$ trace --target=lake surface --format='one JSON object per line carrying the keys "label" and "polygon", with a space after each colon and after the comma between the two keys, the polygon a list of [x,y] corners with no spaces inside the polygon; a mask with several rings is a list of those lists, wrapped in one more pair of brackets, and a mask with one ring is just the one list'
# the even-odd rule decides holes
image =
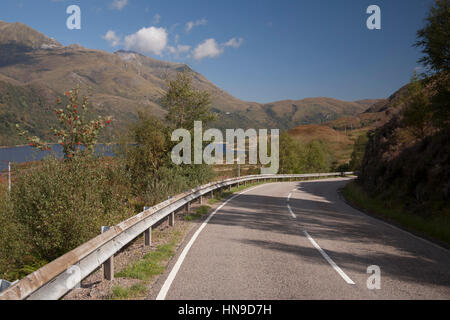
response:
{"label": "lake surface", "polygon": [[[28,146],[21,146],[6,148],[0,148],[0,171],[7,169],[7,161],[14,163],[20,163],[32,161],[37,161],[41,160],[50,155],[54,155],[60,158],[63,157],[63,149],[61,145],[55,144],[57,145],[51,145],[52,151],[40,151],[35,148]],[[96,153],[100,155],[107,156],[114,156],[113,147],[112,145],[106,145],[100,144],[96,146]]]}

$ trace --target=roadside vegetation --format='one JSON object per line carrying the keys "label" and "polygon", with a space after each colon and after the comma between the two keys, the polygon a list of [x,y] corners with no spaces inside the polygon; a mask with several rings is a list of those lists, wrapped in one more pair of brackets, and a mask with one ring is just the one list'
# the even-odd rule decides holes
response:
{"label": "roadside vegetation", "polygon": [[332,169],[333,159],[331,154],[323,142],[319,140],[315,140],[308,143],[304,143],[295,139],[286,132],[280,134],[280,167],[279,174],[286,174],[309,173],[317,173],[328,172]]}
{"label": "roadside vegetation", "polygon": [[404,203],[394,198],[388,199],[384,199],[380,196],[372,196],[362,188],[362,186],[355,182],[350,182],[343,190],[344,197],[355,207],[364,210],[368,213],[398,225],[416,234],[450,245],[450,218],[445,215],[436,215],[432,217],[427,217],[413,214],[409,211],[405,209]]}
{"label": "roadside vegetation", "polygon": [[[192,89],[190,73],[179,73],[176,79],[167,81],[168,91],[164,104],[168,112],[167,119],[161,120],[141,112],[139,121],[130,128],[128,137],[123,138],[114,158],[98,157],[93,152],[98,136],[114,120],[108,117],[94,117],[89,110],[89,99],[81,95],[81,90],[77,88],[66,92],[63,99],[59,98],[54,112],[60,125],[51,129],[51,133],[63,147],[64,156],[61,160],[53,156],[16,172],[10,194],[3,183],[0,188],[0,278],[14,280],[21,278],[99,234],[101,226],[114,225],[142,211],[144,206],[150,206],[186,190],[213,180],[216,175],[211,167],[206,165],[176,166],[171,162],[169,156],[173,144],[170,140],[171,129],[180,127],[191,130],[192,119],[203,120],[205,125],[214,118],[209,110],[210,103],[208,94]],[[47,151],[49,146],[37,136],[31,136],[26,129],[18,128],[20,135],[27,139],[30,146]],[[64,108],[60,105],[65,101],[70,101]]]}
{"label": "roadside vegetation", "polygon": [[450,1],[442,0],[435,3],[430,11],[424,28],[418,31],[416,46],[421,49],[424,55],[421,61],[425,70],[424,74],[414,74],[409,85],[403,91],[395,103],[395,107],[398,111],[386,124],[368,133],[367,137],[361,138],[355,146],[352,166],[359,171],[358,180],[345,189],[344,193],[349,201],[373,213],[392,220],[405,227],[436,239],[450,243],[450,107],[450,53],[449,49],[450,41],[448,30],[450,29]]}

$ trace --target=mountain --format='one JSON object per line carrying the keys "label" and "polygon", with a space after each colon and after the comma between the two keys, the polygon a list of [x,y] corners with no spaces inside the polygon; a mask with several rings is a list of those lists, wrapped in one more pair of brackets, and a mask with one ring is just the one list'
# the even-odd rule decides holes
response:
{"label": "mountain", "polygon": [[62,45],[54,39],[48,38],[43,34],[29,27],[24,24],[19,22],[13,23],[7,23],[0,20],[0,44],[3,45],[13,44],[34,49],[47,49],[51,48],[62,47]]}
{"label": "mountain", "polygon": [[386,125],[393,118],[398,116],[402,109],[402,104],[408,92],[408,84],[398,90],[387,99],[369,100],[363,100],[353,102],[362,105],[366,110],[353,116],[342,116],[335,120],[325,122],[320,125],[300,125],[288,131],[289,135],[296,139],[306,143],[316,140],[322,141],[330,152],[338,164],[348,163],[352,154],[354,144],[358,137],[366,134],[370,131]]}
{"label": "mountain", "polygon": [[137,120],[137,110],[143,110],[163,118],[167,111],[158,104],[166,89],[165,77],[173,78],[176,73],[187,68],[192,71],[194,79],[193,84],[195,88],[208,91],[212,98],[212,110],[218,115],[218,121],[212,125],[219,128],[272,128],[289,129],[301,124],[321,123],[337,119],[342,116],[355,116],[380,100],[365,100],[350,102],[327,98],[310,98],[296,101],[288,100],[265,104],[243,101],[234,97],[216,86],[207,79],[184,64],[161,61],[134,52],[120,51],[113,53],[85,48],[79,45],[62,46],[60,43],[21,23],[8,23],[0,21],[0,145],[10,145],[22,142],[14,131],[15,123],[19,123],[31,133],[49,140],[48,129],[54,122],[51,112],[56,98],[77,85],[89,92],[91,96],[90,100],[95,112],[104,115],[111,115],[115,118],[114,125],[108,134],[110,139],[114,139],[113,135],[121,132],[131,122]]}
{"label": "mountain", "polygon": [[339,131],[358,130],[364,132],[377,128],[383,125],[387,122],[394,116],[401,111],[401,105],[408,92],[408,85],[405,85],[394,93],[390,97],[386,99],[370,100],[369,107],[363,112],[353,116],[349,116],[341,117],[333,121],[326,122],[325,125]]}

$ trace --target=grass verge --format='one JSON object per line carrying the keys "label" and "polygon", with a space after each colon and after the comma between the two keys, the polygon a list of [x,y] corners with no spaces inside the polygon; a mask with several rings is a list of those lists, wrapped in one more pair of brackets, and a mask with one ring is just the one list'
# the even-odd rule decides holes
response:
{"label": "grass verge", "polygon": [[403,228],[447,246],[450,246],[450,217],[439,216],[431,218],[426,218],[412,214],[406,211],[401,203],[397,203],[390,201],[388,206],[382,199],[375,197],[371,197],[355,182],[350,182],[342,191],[343,195],[349,203],[373,215],[398,225]]}
{"label": "grass verge", "polygon": [[140,260],[128,266],[121,271],[116,273],[115,276],[121,278],[129,278],[147,281],[153,276],[158,275],[163,273],[165,269],[165,263],[174,255],[177,244],[181,241],[183,234],[181,230],[172,230],[168,243],[163,244],[158,246],[156,250],[148,253]]}
{"label": "grass verge", "polygon": [[211,208],[212,207],[206,206],[202,206],[198,208],[197,208],[195,212],[195,214],[189,214],[184,216],[184,219],[187,221],[193,221],[198,219],[204,215],[208,213]]}
{"label": "grass verge", "polygon": [[217,204],[215,203],[221,202],[225,200],[235,193],[237,193],[249,188],[252,187],[262,184],[264,184],[264,182],[261,182],[257,183],[248,183],[245,185],[241,184],[238,188],[237,186],[231,188],[231,190],[230,190],[219,192],[216,191],[213,198],[208,199],[208,203],[212,205]]}
{"label": "grass verge", "polygon": [[142,296],[146,293],[147,289],[145,285],[141,283],[137,283],[128,288],[127,288],[117,285],[112,288],[112,296],[111,298],[115,300],[124,300],[129,299],[138,298]]}

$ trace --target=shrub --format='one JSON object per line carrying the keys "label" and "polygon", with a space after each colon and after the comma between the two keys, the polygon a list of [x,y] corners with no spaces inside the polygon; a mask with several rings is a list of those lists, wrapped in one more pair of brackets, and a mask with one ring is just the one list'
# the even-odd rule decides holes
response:
{"label": "shrub", "polygon": [[3,189],[0,192],[0,267],[0,278],[13,281],[20,277],[20,273],[19,268],[23,263],[27,255],[26,250],[27,244],[23,235],[23,231],[21,227],[14,218],[13,206],[7,194]]}
{"label": "shrub", "polygon": [[127,180],[119,164],[114,162],[104,163],[98,158],[76,157],[71,161],[61,161],[50,158],[45,160],[38,166],[19,176],[12,189],[11,198],[14,210],[14,219],[23,226],[24,236],[31,245],[31,250],[35,258],[50,261],[62,255],[99,234],[102,225],[114,225],[128,217],[132,213],[127,204],[128,194]]}
{"label": "shrub", "polygon": [[153,205],[163,200],[167,200],[167,196],[172,196],[212,180],[215,175],[211,166],[205,165],[175,165],[170,158],[170,151],[173,143],[170,139],[171,131],[162,121],[154,117],[139,113],[139,121],[131,130],[131,135],[134,145],[123,145],[122,151],[129,174],[133,182],[133,194],[141,199],[140,206],[148,206]]}
{"label": "shrub", "polygon": [[312,141],[306,144],[294,139],[287,133],[282,133],[280,136],[280,174],[297,173],[305,173],[326,172],[330,170],[332,162],[332,157],[325,144],[318,140]]}

